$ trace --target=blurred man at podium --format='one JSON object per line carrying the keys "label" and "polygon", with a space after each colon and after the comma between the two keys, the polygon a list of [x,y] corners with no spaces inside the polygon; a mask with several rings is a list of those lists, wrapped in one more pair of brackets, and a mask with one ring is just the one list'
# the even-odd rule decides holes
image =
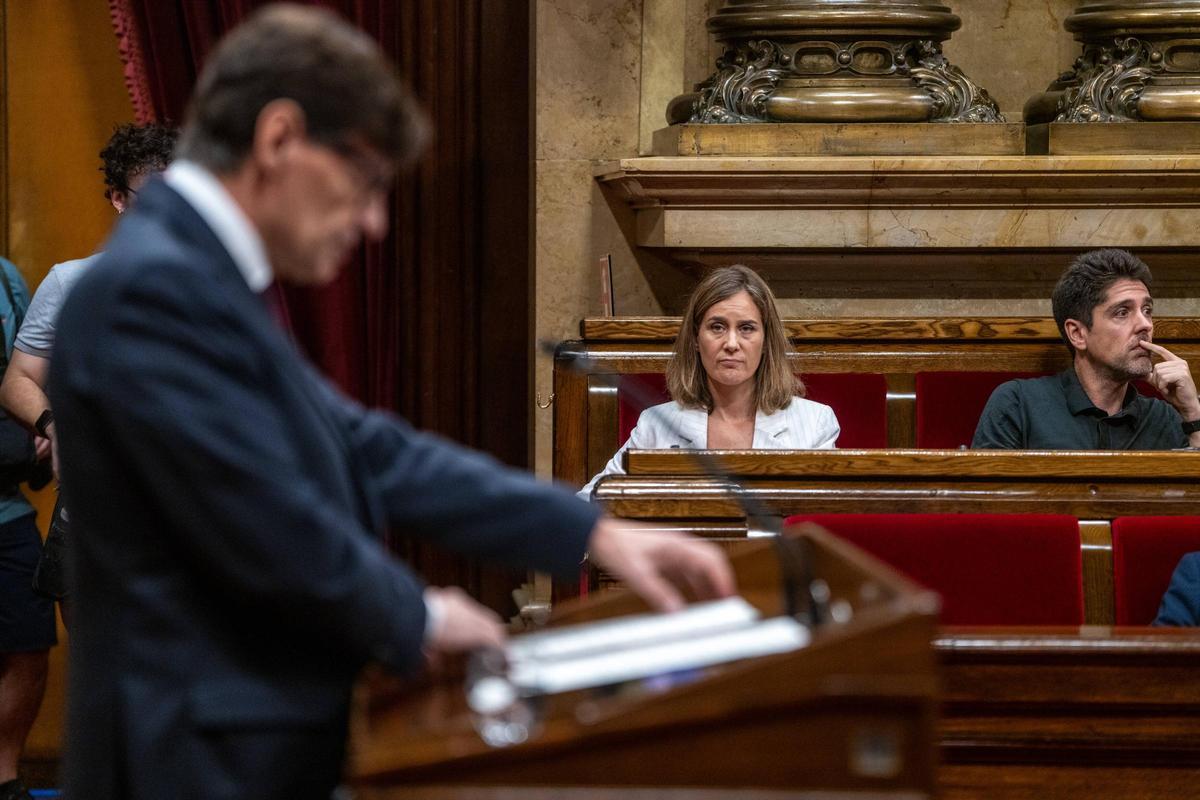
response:
{"label": "blurred man at podium", "polygon": [[425,123],[374,42],[328,12],[276,5],[255,14],[218,47],[199,78],[173,167],[148,186],[63,307],[49,385],[77,548],[70,563],[77,608],[72,636],[65,786],[71,798],[328,798],[338,783],[352,680],[369,659],[407,673],[421,668],[424,651],[454,652],[502,642],[504,630],[495,616],[458,590],[424,588],[406,568],[385,554],[375,535],[387,522],[465,553],[556,572],[573,572],[586,551],[661,609],[682,604],[675,583],[714,598],[733,592],[731,572],[717,549],[698,541],[629,530],[564,492],[348,401],[301,359],[271,320],[258,294],[276,279],[314,286],[332,281],[361,239],[383,237],[394,168],[420,151]]}

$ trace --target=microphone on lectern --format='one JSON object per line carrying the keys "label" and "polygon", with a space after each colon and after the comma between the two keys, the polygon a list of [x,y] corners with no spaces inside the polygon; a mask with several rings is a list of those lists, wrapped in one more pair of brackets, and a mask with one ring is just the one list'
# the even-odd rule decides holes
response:
{"label": "microphone on lectern", "polygon": [[[747,490],[725,465],[722,459],[709,450],[687,449],[680,451],[688,453],[699,466],[706,477],[724,484],[746,516],[748,531],[753,535],[771,535],[776,546],[784,578],[783,592],[787,614],[814,628],[827,620],[828,590],[823,581],[813,579],[808,540],[782,537],[782,517],[771,512],[759,498]],[[564,344],[541,340],[538,347],[542,352],[555,357],[557,363],[575,372],[590,373],[597,362],[592,356],[566,350]],[[659,403],[659,398],[644,385],[635,381],[629,381],[621,387],[640,408],[648,408]],[[667,431],[678,438],[684,438],[681,431],[670,422]]]}
{"label": "microphone on lectern", "polygon": [[[706,665],[789,650],[807,644],[814,629],[828,618],[829,591],[825,581],[813,578],[808,540],[782,537],[782,521],[736,479],[719,457],[706,450],[686,450],[707,477],[725,485],[745,514],[749,531],[771,535],[782,569],[785,616],[759,622],[757,610],[740,597],[694,605],[672,614],[643,616],[585,625],[583,630],[532,633],[504,651],[479,651],[468,662],[465,689],[474,727],[489,747],[505,747],[521,744],[537,736],[542,729],[546,695],[579,688],[615,685],[627,680],[657,675],[659,680],[686,680]],[[542,341],[539,347],[567,369],[589,373],[595,361],[584,354],[567,352],[564,346]],[[625,388],[639,406],[649,407],[659,400],[644,386],[631,381]]]}

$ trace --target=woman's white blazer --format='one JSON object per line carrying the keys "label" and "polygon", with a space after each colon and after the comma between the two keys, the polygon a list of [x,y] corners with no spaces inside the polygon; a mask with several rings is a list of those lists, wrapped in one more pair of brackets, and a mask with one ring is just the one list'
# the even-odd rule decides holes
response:
{"label": "woman's white blazer", "polygon": [[[704,409],[686,408],[672,401],[644,409],[629,437],[601,472],[592,478],[578,493],[579,498],[589,499],[596,482],[605,475],[625,473],[621,462],[627,449],[705,449],[707,445],[708,414]],[[753,449],[833,449],[841,428],[831,407],[795,396],[787,407],[771,414],[757,413],[752,444]]]}

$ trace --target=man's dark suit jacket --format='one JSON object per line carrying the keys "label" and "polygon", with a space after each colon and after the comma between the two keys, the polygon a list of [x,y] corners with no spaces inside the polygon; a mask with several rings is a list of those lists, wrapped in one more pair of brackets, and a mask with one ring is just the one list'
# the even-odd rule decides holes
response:
{"label": "man's dark suit jacket", "polygon": [[1154,625],[1189,627],[1200,626],[1200,552],[1192,552],[1182,557],[1173,574],[1170,583],[1161,603]]}
{"label": "man's dark suit jacket", "polygon": [[214,234],[182,197],[160,181],[140,193],[137,208],[123,219],[101,258],[75,286],[61,314],[48,384],[59,437],[63,486],[72,516],[73,589],[66,789],[74,800],[201,798],[327,798],[339,778],[351,682],[363,663],[373,659],[402,672],[419,668],[425,616],[421,585],[403,565],[385,555],[375,534],[388,522],[461,552],[555,572],[576,570],[597,512],[571,495],[346,400],[295,354]]}

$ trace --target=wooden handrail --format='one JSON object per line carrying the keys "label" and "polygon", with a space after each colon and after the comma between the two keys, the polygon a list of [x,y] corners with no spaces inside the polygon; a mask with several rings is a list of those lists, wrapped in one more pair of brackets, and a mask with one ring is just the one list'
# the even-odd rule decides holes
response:
{"label": "wooden handrail", "polygon": [[[1059,480],[1073,478],[1109,481],[1145,481],[1149,477],[1162,481],[1200,481],[1200,453],[1163,451],[1036,451],[891,449],[887,450],[837,450],[777,451],[760,450],[708,451],[728,473],[737,476],[907,479],[915,482],[924,478],[1035,479]],[[626,473],[639,476],[672,476],[707,475],[710,471],[691,453],[679,450],[631,450],[626,453]]]}

